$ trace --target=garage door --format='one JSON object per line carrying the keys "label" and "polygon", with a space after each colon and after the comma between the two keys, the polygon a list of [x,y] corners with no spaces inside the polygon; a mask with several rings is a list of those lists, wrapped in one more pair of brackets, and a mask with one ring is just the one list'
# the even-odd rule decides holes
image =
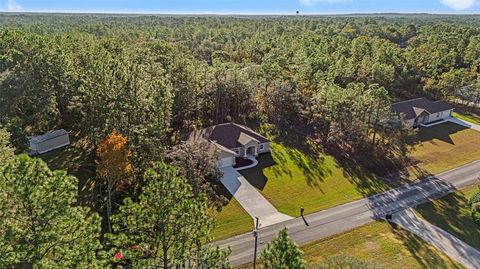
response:
{"label": "garage door", "polygon": [[227,158],[223,158],[219,160],[219,167],[225,167],[232,166],[233,164],[233,158],[231,157],[225,157]]}

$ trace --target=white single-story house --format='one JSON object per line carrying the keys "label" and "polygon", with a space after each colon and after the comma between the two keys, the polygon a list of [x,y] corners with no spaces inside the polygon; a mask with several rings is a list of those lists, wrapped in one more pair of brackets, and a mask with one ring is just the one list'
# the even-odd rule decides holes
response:
{"label": "white single-story house", "polygon": [[235,166],[235,158],[247,158],[248,154],[255,157],[262,153],[270,152],[270,141],[266,138],[249,128],[245,126],[234,123],[226,123],[213,126],[190,133],[187,140],[192,141],[200,140],[200,139],[208,141],[217,148],[217,150],[219,157],[219,167]]}
{"label": "white single-story house", "polygon": [[45,134],[37,136],[29,137],[29,143],[31,150],[30,154],[34,155],[41,154],[60,148],[66,146],[70,144],[69,136],[67,131],[63,129],[59,129],[61,130],[56,130]]}
{"label": "white single-story house", "polygon": [[452,105],[443,100],[437,101],[432,101],[426,98],[417,98],[396,103],[392,104],[392,109],[398,116],[403,115],[403,117],[411,127],[415,127],[421,125],[427,125],[431,123],[444,120],[451,117],[452,112],[454,108]]}

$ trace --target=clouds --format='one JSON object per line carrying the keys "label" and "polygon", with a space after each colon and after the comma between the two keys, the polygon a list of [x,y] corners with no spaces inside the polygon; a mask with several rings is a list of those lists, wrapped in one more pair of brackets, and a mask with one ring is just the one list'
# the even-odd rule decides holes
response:
{"label": "clouds", "polygon": [[15,12],[22,11],[23,9],[21,5],[19,4],[14,0],[4,0],[3,3],[2,8],[4,11],[11,12]]}
{"label": "clouds", "polygon": [[476,4],[476,1],[474,0],[440,0],[441,3],[446,6],[455,10],[465,10],[469,8],[470,8]]}
{"label": "clouds", "polygon": [[300,5],[311,6],[318,4],[319,3],[340,3],[349,2],[352,0],[299,0]]}

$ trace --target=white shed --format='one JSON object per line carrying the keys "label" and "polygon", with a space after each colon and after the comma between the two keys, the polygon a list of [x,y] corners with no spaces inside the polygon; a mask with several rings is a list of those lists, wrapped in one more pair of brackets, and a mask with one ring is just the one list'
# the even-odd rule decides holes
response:
{"label": "white shed", "polygon": [[32,154],[42,154],[62,147],[66,146],[70,144],[69,136],[67,130],[61,129],[47,133],[43,135],[31,137],[29,138],[29,142]]}

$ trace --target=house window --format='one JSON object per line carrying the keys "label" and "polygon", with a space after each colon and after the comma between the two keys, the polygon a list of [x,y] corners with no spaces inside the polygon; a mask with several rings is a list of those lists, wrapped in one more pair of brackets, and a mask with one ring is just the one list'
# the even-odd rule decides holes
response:
{"label": "house window", "polygon": [[264,149],[264,145],[262,143],[259,147],[260,150],[263,150]]}
{"label": "house window", "polygon": [[233,150],[238,156],[240,154],[240,150],[239,149],[235,149]]}

